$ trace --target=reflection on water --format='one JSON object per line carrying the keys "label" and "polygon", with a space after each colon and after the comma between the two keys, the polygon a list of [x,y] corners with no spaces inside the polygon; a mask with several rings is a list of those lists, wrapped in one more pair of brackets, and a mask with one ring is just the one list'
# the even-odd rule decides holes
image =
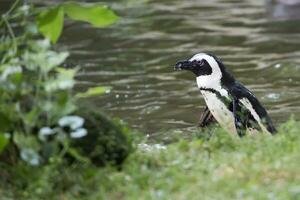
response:
{"label": "reflection on water", "polygon": [[105,29],[94,29],[87,25],[81,23],[75,24],[71,22],[67,25],[62,39],[59,43],[71,48],[73,55],[69,62],[81,64],[84,68],[79,77],[81,88],[97,85],[110,85],[114,88],[111,93],[102,97],[92,99],[90,103],[97,107],[102,108],[110,114],[124,119],[134,126],[139,128],[147,134],[153,134],[158,132],[175,128],[192,128],[196,124],[204,102],[196,87],[195,78],[191,73],[177,73],[173,71],[173,66],[177,61],[203,51],[212,52],[221,57],[225,64],[238,80],[250,88],[268,109],[275,122],[285,121],[292,113],[300,118],[300,21],[275,21],[269,18],[265,2],[258,0],[212,0],[208,1],[200,0],[180,0],[116,1],[112,2],[107,0],[106,3],[110,4],[122,17],[121,21],[112,27]]}

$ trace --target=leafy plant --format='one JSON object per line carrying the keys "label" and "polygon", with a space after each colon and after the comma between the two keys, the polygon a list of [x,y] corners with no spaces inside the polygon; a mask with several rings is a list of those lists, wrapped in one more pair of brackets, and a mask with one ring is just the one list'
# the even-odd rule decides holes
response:
{"label": "leafy plant", "polygon": [[[50,41],[54,43],[58,40],[62,32],[65,14],[72,19],[89,22],[96,27],[106,26],[115,22],[118,18],[113,11],[106,7],[93,4],[89,5],[74,3],[65,3],[49,8],[44,8],[38,12],[31,6],[25,6],[17,7],[17,0],[10,11],[1,17],[0,58],[0,153],[6,148],[18,148],[16,152],[21,159],[32,165],[39,165],[48,161],[53,156],[63,157],[67,154],[82,162],[89,162],[89,159],[83,156],[73,146],[74,142],[86,137],[89,133],[96,132],[94,136],[97,142],[97,137],[104,137],[91,127],[85,128],[85,119],[79,116],[76,102],[80,98],[103,94],[109,87],[90,88],[87,92],[74,95],[75,76],[80,68],[66,69],[61,67],[69,55],[67,51],[53,51]],[[31,21],[32,17],[36,17],[36,23]],[[123,132],[118,131],[118,136],[122,137]],[[41,39],[42,34],[46,39]],[[94,149],[99,144],[94,144]]]}
{"label": "leafy plant", "polygon": [[95,27],[104,27],[110,25],[114,23],[118,20],[118,17],[112,10],[105,6],[96,5],[92,4],[90,5],[84,4],[86,5],[72,2],[64,3],[54,7],[46,9],[39,14],[37,18],[37,23],[40,31],[44,36],[48,38],[54,43],[56,43],[62,32],[64,23],[64,19],[65,15],[74,20],[82,21],[87,22],[91,24]]}

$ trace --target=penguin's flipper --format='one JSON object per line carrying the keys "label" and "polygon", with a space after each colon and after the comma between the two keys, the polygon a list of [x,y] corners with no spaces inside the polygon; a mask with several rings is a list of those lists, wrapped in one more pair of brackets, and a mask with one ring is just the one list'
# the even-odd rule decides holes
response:
{"label": "penguin's flipper", "polygon": [[[254,95],[245,87],[241,84],[237,82],[234,87],[231,88],[231,95],[239,99],[243,99],[244,98],[248,100],[255,111],[261,120],[260,123],[261,123],[266,127],[267,131],[271,133],[271,134],[275,134],[277,131],[273,124],[271,119],[266,110],[265,109]],[[252,115],[250,110],[248,110],[247,121],[246,119],[247,125],[247,127],[253,128],[262,131],[258,121]],[[241,105],[239,105],[237,106],[240,107],[246,107]]]}
{"label": "penguin's flipper", "polygon": [[206,106],[200,117],[198,125],[200,127],[204,127],[208,126],[213,123],[216,123],[216,121],[212,114],[211,113],[208,107]]}
{"label": "penguin's flipper", "polygon": [[242,114],[241,109],[239,105],[239,100],[236,98],[234,98],[232,102],[232,110],[234,118],[235,127],[238,135],[239,137],[243,137],[245,134],[246,129],[245,125],[242,121],[240,115]]}

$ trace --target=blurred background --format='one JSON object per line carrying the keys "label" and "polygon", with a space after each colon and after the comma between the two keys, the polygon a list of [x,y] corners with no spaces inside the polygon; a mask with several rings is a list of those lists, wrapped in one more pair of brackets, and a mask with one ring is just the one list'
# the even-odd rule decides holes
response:
{"label": "blurred background", "polygon": [[[276,124],[287,120],[292,113],[298,120],[300,117],[300,2],[296,0],[263,1],[259,0],[163,0],[128,0],[114,1],[101,1],[111,6],[122,19],[116,24],[106,29],[95,29],[86,24],[69,22],[66,26],[59,44],[71,51],[72,56],[69,60],[70,64],[81,65],[83,69],[79,77],[78,91],[96,85],[109,85],[113,87],[110,93],[104,96],[91,99],[91,104],[103,109],[112,116],[119,117],[128,122],[131,126],[139,129],[147,134],[154,135],[169,129],[189,130],[195,127],[204,104],[202,97],[197,89],[194,74],[173,71],[173,65],[179,60],[187,58],[198,52],[211,52],[220,57],[235,77],[252,91],[267,108]],[[10,1],[0,0],[0,9],[3,11],[9,9]],[[49,4],[63,1],[34,1],[43,4]]]}

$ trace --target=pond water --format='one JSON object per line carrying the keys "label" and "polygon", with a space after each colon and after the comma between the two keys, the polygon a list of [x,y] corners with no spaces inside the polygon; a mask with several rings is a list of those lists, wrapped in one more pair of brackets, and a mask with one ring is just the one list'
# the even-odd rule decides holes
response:
{"label": "pond water", "polygon": [[108,85],[113,87],[110,93],[103,96],[91,99],[90,103],[112,116],[119,117],[128,122],[131,126],[139,129],[148,134],[153,134],[172,129],[188,129],[194,127],[204,106],[204,101],[197,88],[194,75],[187,72],[173,72],[173,66],[178,60],[185,59],[199,52],[212,52],[221,58],[229,70],[234,74],[235,78],[248,87],[260,100],[267,109],[276,124],[287,120],[292,113],[300,119],[300,20],[295,16],[279,18],[276,14],[276,9],[260,0],[212,0],[208,1],[200,0],[128,0],[126,1],[105,1],[123,18],[116,24],[106,29],[95,29],[86,24],[69,22],[65,29],[60,44],[71,50],[72,56],[68,62],[81,65],[83,70],[78,77],[80,89],[98,85]]}

